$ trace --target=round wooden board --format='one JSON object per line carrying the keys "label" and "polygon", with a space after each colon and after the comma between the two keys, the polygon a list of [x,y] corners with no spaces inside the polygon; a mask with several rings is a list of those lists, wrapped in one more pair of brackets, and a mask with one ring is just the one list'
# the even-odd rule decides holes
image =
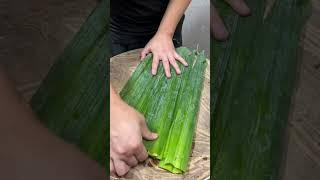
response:
{"label": "round wooden board", "polygon": [[[200,109],[198,116],[198,121],[194,140],[194,144],[187,172],[182,175],[173,174],[159,168],[155,166],[151,158],[147,160],[148,163],[138,165],[138,166],[130,170],[126,176],[122,178],[111,178],[114,179],[154,179],[158,180],[163,179],[190,179],[194,180],[199,179],[204,179],[210,175],[210,72],[210,65],[208,65],[205,74],[204,87],[202,93]],[[130,51],[116,56],[110,59],[110,80],[116,91],[119,92],[125,84],[139,63],[139,55],[141,49]]]}
{"label": "round wooden board", "polygon": [[[80,1],[68,0],[43,0],[19,1],[20,6],[13,6],[17,0],[1,0],[0,13],[4,16],[0,16],[1,36],[0,46],[3,47],[0,51],[1,63],[4,64],[12,80],[14,81],[19,92],[28,100],[30,99],[39,86],[41,81],[46,75],[54,61],[69,41],[79,29],[82,24],[95,6],[95,1],[79,0]],[[289,125],[289,134],[288,151],[286,157],[286,162],[284,180],[318,180],[320,176],[320,93],[320,25],[319,17],[320,15],[320,0],[311,0],[313,5],[312,14],[306,26],[305,33],[305,38],[301,42],[303,58],[299,75],[299,82],[297,85],[297,92],[293,102],[294,106]],[[161,179],[160,176],[171,177],[167,179],[181,179],[186,176],[186,179],[197,179],[195,177],[204,177],[204,174],[209,175],[209,161],[203,167],[201,163],[195,164],[193,161],[191,164],[192,168],[196,169],[196,173],[190,172],[182,176],[164,176],[165,173],[159,170],[148,170],[153,172],[146,175],[147,170],[139,170],[134,169],[127,177],[135,177],[147,179]],[[196,139],[204,139],[201,146],[206,148],[194,150],[194,155],[200,156],[198,151],[209,153],[209,135],[206,129],[205,134],[197,132]],[[138,56],[136,52],[127,52],[128,64],[120,67],[132,66],[134,62],[136,63]],[[120,76],[130,77],[128,74],[117,74]],[[209,121],[207,121],[205,127],[209,127]],[[158,176],[150,176],[158,172]],[[203,173],[202,169],[206,169],[206,173]],[[114,68],[111,73],[116,73]],[[113,81],[117,85],[117,81]]]}

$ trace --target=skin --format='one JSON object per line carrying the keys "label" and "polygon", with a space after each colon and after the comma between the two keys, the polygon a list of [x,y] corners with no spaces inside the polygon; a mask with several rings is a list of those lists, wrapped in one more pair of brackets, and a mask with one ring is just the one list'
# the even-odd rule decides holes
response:
{"label": "skin", "polygon": [[155,35],[147,44],[144,48],[141,53],[141,59],[144,59],[148,53],[153,53],[153,60],[151,74],[156,75],[159,63],[162,61],[165,73],[165,75],[169,78],[171,77],[170,68],[170,64],[174,68],[177,74],[181,74],[181,71],[178,66],[177,61],[181,62],[184,66],[188,65],[186,61],[179,55],[178,55],[176,51],[172,40],[176,27],[184,13],[189,4],[190,4],[191,0],[171,0],[168,5],[159,27]]}
{"label": "skin", "polygon": [[[223,22],[223,21],[219,15],[217,10],[211,2],[211,25],[211,31],[213,35],[214,38],[221,41],[225,41],[229,37],[229,33],[226,28]],[[249,8],[244,1],[245,0],[225,0],[239,15],[243,16],[247,16],[251,13]]]}
{"label": "skin", "polygon": [[26,101],[16,92],[14,84],[10,81],[6,73],[0,63],[0,113],[1,117],[0,134],[0,167],[1,171],[0,175],[0,179],[21,180],[40,180],[44,179],[49,180],[68,180],[72,179],[83,180],[99,179],[103,180],[107,179],[104,168],[100,167],[97,163],[89,158],[72,145],[65,142],[51,133],[40,122],[34,114]]}
{"label": "skin", "polygon": [[121,176],[125,175],[130,169],[132,167],[136,166],[140,162],[142,162],[146,160],[148,156],[147,150],[145,148],[142,141],[143,139],[150,140],[154,140],[157,138],[157,134],[150,132],[147,127],[144,117],[138,112],[123,101],[120,97],[114,90],[110,84],[110,171],[112,175],[116,175]]}
{"label": "skin", "polygon": [[[124,176],[129,170],[140,162],[144,161],[148,156],[147,152],[142,142],[142,139],[153,140],[157,138],[156,134],[149,131],[146,124],[143,116],[123,101],[110,85],[110,105],[111,109],[110,120],[110,171],[112,175]],[[162,61],[164,68],[165,74],[169,79],[171,76],[170,69],[170,65],[174,68],[177,74],[181,74],[177,61],[181,62],[184,66],[188,66],[187,62],[180,56],[176,53],[172,39],[177,25],[189,4],[191,0],[171,0],[164,15],[157,32],[144,48],[141,53],[141,61],[149,53],[153,53],[153,59],[151,73],[156,76],[158,64]],[[222,40],[226,40],[229,34],[224,25],[222,20],[213,5],[211,5],[213,10],[211,16],[213,26],[211,30],[215,38]],[[227,0],[227,3],[237,12],[241,15],[245,16],[250,14],[250,10],[246,5],[243,0]]]}

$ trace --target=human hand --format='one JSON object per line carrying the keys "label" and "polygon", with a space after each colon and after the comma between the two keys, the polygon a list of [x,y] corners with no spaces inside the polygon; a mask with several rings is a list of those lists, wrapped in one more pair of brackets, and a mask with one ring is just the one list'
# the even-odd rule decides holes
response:
{"label": "human hand", "polygon": [[[211,4],[211,9],[213,9],[213,11],[211,11],[211,21],[212,27],[211,25],[211,30],[215,39],[220,40],[225,40],[228,38],[229,34],[222,20],[217,11],[212,3]],[[250,15],[250,10],[244,1],[245,0],[225,0],[238,14],[242,16],[246,16]]]}
{"label": "human hand", "polygon": [[175,49],[174,45],[172,41],[172,36],[168,34],[160,32],[157,32],[154,37],[150,40],[144,48],[141,53],[141,60],[145,58],[145,56],[149,53],[153,53],[152,71],[150,72],[154,75],[156,75],[160,59],[162,61],[165,73],[165,74],[169,79],[171,76],[170,69],[170,65],[172,65],[175,70],[177,74],[181,74],[181,71],[176,61],[177,60],[183,64],[184,66],[188,66],[187,62],[175,51]]}
{"label": "human hand", "polygon": [[128,172],[130,168],[147,159],[148,154],[143,144],[142,139],[143,138],[147,140],[154,140],[157,138],[157,134],[150,132],[148,129],[143,116],[119,98],[115,103],[111,104],[110,113],[110,171],[112,175],[124,176]]}

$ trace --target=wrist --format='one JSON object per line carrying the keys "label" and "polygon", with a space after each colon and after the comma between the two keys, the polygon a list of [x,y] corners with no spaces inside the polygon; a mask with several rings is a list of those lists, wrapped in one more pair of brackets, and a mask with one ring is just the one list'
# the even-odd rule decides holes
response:
{"label": "wrist", "polygon": [[173,38],[174,32],[174,31],[166,29],[163,29],[159,28],[157,32],[157,34],[162,36],[166,36],[170,38]]}

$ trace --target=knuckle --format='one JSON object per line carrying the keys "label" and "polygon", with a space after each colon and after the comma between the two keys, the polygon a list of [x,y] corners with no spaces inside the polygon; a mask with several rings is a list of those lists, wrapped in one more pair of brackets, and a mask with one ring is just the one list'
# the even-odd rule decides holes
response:
{"label": "knuckle", "polygon": [[129,171],[129,168],[127,167],[123,164],[122,163],[119,167],[117,172],[119,176],[123,176],[124,175]]}
{"label": "knuckle", "polygon": [[116,150],[117,154],[124,155],[128,152],[127,151],[126,148],[120,147],[116,148]]}
{"label": "knuckle", "polygon": [[168,59],[166,58],[165,57],[162,61],[166,63],[168,62]]}
{"label": "knuckle", "polygon": [[154,65],[156,65],[159,61],[159,59],[154,59],[152,63]]}
{"label": "knuckle", "polygon": [[123,167],[119,167],[118,171],[117,172],[118,175],[121,176],[125,175],[126,174],[128,170],[127,169]]}
{"label": "knuckle", "polygon": [[139,144],[140,144],[138,141],[134,140],[130,142],[129,145],[130,149],[133,150],[137,150],[139,148]]}
{"label": "knuckle", "polygon": [[144,161],[145,160],[148,158],[148,154],[146,153],[144,153],[142,157]]}

